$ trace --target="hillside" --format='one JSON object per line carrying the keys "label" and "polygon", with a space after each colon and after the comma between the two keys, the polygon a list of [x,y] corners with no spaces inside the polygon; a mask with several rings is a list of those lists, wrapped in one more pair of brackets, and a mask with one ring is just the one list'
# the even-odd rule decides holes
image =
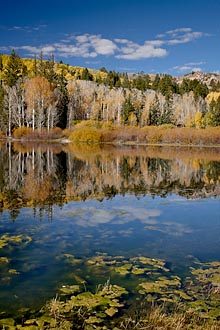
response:
{"label": "hillside", "polygon": [[220,82],[220,74],[214,73],[209,73],[201,72],[197,71],[199,72],[192,72],[176,78],[177,82],[180,84],[182,83],[183,79],[195,80],[195,79],[205,84],[210,88],[212,87],[213,82],[217,84],[218,83]]}
{"label": "hillside", "polygon": [[169,125],[179,127],[199,127],[220,126],[220,80],[218,74],[196,72],[178,78],[166,74],[153,76],[143,73],[133,74],[121,73],[113,71],[107,71],[104,67],[96,70],[74,66],[55,61],[53,57],[45,60],[42,55],[39,59],[22,59],[13,51],[10,56],[0,55],[0,130],[3,135],[11,135],[18,128],[32,128],[32,130],[46,128],[48,131],[57,126],[63,129],[72,128],[81,121],[88,120],[95,122],[96,126],[104,124],[108,126],[134,126],[139,127]]}
{"label": "hillside", "polygon": [[[63,63],[62,61],[58,62],[55,61],[54,60],[53,57],[46,59],[40,58],[36,59],[28,58],[22,58],[22,60],[27,69],[29,75],[32,75],[34,70],[34,66],[42,61],[47,62],[54,61],[54,68],[55,72],[58,74],[63,74],[67,80],[73,80],[78,79],[82,74],[83,70],[87,69],[92,76],[93,77],[93,81],[106,79],[108,72],[105,68],[101,68],[98,70],[90,68],[75,66]],[[207,85],[211,90],[213,82],[217,84],[220,82],[220,74],[208,72],[201,72],[191,72],[187,74],[180,76],[176,77],[175,75],[171,77],[180,85],[183,81],[185,79],[192,81],[193,80],[197,80],[202,83]],[[124,73],[116,72],[122,79],[126,76],[131,82],[138,78],[142,78],[147,75],[151,82],[153,82],[157,74],[151,74],[142,72],[138,73]],[[6,66],[10,57],[10,55],[0,54],[2,61],[3,67]],[[159,74],[160,79],[167,74]],[[110,72],[115,72],[114,70],[110,70]]]}

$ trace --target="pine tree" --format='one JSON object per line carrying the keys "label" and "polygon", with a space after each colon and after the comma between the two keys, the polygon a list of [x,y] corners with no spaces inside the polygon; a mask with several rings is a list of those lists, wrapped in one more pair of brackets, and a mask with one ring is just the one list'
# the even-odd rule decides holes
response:
{"label": "pine tree", "polygon": [[152,84],[152,89],[154,90],[158,90],[158,86],[160,81],[160,76],[157,74],[155,77],[155,78]]}
{"label": "pine tree", "polygon": [[220,97],[218,97],[218,99],[216,101],[213,99],[210,104],[210,108],[209,112],[210,116],[209,115],[210,119],[210,126],[220,126]]}
{"label": "pine tree", "polygon": [[66,128],[67,124],[68,103],[68,98],[67,81],[64,75],[64,73],[61,73],[57,78],[57,86],[56,90],[57,90],[59,95],[58,98],[57,108],[59,112],[59,121],[58,126],[63,129]]}
{"label": "pine tree", "polygon": [[157,95],[156,95],[153,101],[150,106],[149,111],[149,124],[152,125],[156,126],[160,125],[160,116],[161,118],[160,105],[159,100]]}
{"label": "pine tree", "polygon": [[131,83],[128,77],[128,75],[126,72],[123,76],[122,86],[123,88],[127,88],[130,89],[131,87]]}
{"label": "pine tree", "polygon": [[173,124],[174,119],[173,106],[173,100],[172,96],[166,98],[163,108],[163,111],[160,120],[160,124]]}
{"label": "pine tree", "polygon": [[54,55],[50,55],[52,56],[47,59],[49,60],[46,60],[44,64],[45,68],[44,70],[45,72],[44,77],[52,84],[56,84],[57,79],[57,75],[55,71],[55,66]]}
{"label": "pine tree", "polygon": [[122,120],[124,124],[128,124],[130,115],[135,110],[133,104],[132,104],[130,96],[127,99],[126,97],[122,110]]}
{"label": "pine tree", "polygon": [[6,85],[10,87],[15,86],[17,81],[22,77],[24,77],[27,73],[27,69],[25,65],[23,63],[20,57],[16,54],[14,50],[12,50],[7,64],[4,70],[4,75],[3,79]]}
{"label": "pine tree", "polygon": [[119,74],[114,71],[109,71],[107,75],[107,78],[105,80],[105,84],[109,86],[110,86],[110,88],[116,87],[120,87],[121,85],[120,77]]}
{"label": "pine tree", "polygon": [[92,75],[87,68],[85,68],[82,70],[81,79],[82,80],[93,81],[93,76]]}

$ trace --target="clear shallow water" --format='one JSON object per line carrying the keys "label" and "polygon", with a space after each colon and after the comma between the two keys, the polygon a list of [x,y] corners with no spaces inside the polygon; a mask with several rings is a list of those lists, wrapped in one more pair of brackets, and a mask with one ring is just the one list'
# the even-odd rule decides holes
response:
{"label": "clear shallow water", "polygon": [[[126,279],[108,273],[106,269],[95,272],[87,263],[90,258],[102,254],[127,258],[141,256],[164,259],[173,273],[182,276],[189,275],[189,268],[195,259],[206,261],[220,260],[220,198],[216,192],[219,186],[219,162],[212,163],[199,160],[195,167],[195,159],[191,161],[158,158],[158,152],[155,157],[147,155],[123,156],[116,161],[116,155],[111,156],[110,161],[105,155],[104,160],[100,162],[100,154],[93,160],[84,155],[65,154],[68,160],[65,164],[57,158],[52,163],[57,165],[46,169],[37,167],[37,171],[32,178],[29,195],[27,194],[28,174],[30,170],[27,164],[15,186],[18,171],[11,176],[6,173],[1,190],[3,195],[9,194],[10,206],[2,211],[0,218],[0,236],[6,244],[0,247],[0,257],[9,258],[1,264],[0,299],[0,311],[13,314],[22,308],[39,308],[49,299],[55,296],[61,286],[76,283],[80,277],[89,289],[100,283],[104,283],[111,275],[111,280],[124,286],[131,284]],[[42,185],[36,194],[36,187],[40,180],[36,173],[43,174]],[[74,256],[80,262],[72,263],[66,262],[68,255]],[[49,169],[52,183],[49,191],[48,174]],[[213,178],[209,175],[210,168],[215,169]],[[14,241],[19,234],[21,238],[19,242]],[[45,197],[39,197],[40,192],[45,193]],[[18,163],[16,169],[22,164]]]}
{"label": "clear shallow water", "polygon": [[[5,311],[6,306],[11,309],[22,307],[33,307],[39,306],[47,299],[54,296],[61,285],[72,283],[74,270],[79,269],[78,265],[69,267],[61,257],[65,254],[71,254],[78,258],[89,258],[99,253],[106,253],[112,256],[122,255],[126,258],[140,256],[163,259],[168,262],[173,273],[180,275],[186,273],[194,257],[202,261],[220,260],[220,199],[216,198],[192,200],[173,195],[164,198],[158,197],[153,198],[148,196],[140,198],[131,195],[127,195],[101,201],[70,202],[62,207],[53,206],[53,222],[49,221],[46,214],[40,221],[37,215],[34,219],[32,209],[26,208],[22,210],[15,222],[11,222],[6,211],[2,216],[0,227],[1,234],[30,236],[32,240],[26,247],[1,248],[1,256],[7,256],[10,260],[10,268],[15,269],[20,273],[12,276],[10,280],[4,279],[4,274],[1,283],[0,308]],[[107,275],[103,273],[103,277],[94,275],[89,280],[90,285],[99,281],[105,282]],[[85,274],[80,274],[85,277],[89,269],[84,269]]]}

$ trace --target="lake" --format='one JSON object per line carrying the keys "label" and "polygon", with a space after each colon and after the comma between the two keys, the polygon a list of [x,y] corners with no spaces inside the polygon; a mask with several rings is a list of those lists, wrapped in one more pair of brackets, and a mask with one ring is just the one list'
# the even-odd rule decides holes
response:
{"label": "lake", "polygon": [[96,146],[80,145],[2,143],[0,147],[0,288],[0,316],[4,318],[24,313],[28,310],[37,310],[49,300],[57,295],[60,289],[77,284],[83,285],[87,290],[94,290],[100,284],[110,281],[123,287],[132,295],[137,293],[135,288],[142,283],[147,272],[143,265],[156,260],[164,261],[157,268],[161,272],[169,270],[170,276],[182,278],[192,276],[191,268],[199,263],[220,262],[220,148],[193,148],[126,146]]}

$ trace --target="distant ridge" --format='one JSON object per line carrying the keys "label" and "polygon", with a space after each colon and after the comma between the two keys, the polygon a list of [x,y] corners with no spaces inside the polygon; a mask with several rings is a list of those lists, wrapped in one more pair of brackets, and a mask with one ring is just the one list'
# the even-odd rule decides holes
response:
{"label": "distant ridge", "polygon": [[216,83],[220,82],[220,74],[215,73],[211,73],[207,72],[208,73],[202,72],[196,71],[198,72],[192,72],[176,78],[177,82],[180,83],[184,80],[183,79],[195,80],[195,79],[205,84],[209,87],[210,87],[211,82],[215,82]]}

